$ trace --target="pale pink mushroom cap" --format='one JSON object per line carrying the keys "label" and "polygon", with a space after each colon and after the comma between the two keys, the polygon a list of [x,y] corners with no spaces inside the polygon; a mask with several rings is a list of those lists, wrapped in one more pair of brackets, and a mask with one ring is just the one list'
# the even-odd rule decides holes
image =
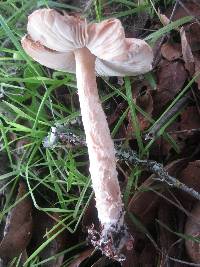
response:
{"label": "pale pink mushroom cap", "polygon": [[62,15],[55,10],[47,9],[41,9],[34,12],[29,16],[27,30],[29,34],[22,38],[22,45],[24,49],[33,59],[41,64],[50,68],[76,74],[76,68],[75,59],[73,51],[79,48],[87,47],[96,58],[95,66],[97,74],[101,76],[117,76],[138,75],[150,71],[152,67],[153,55],[152,50],[146,42],[139,39],[129,38],[125,38],[124,30],[119,19],[108,19],[101,22],[88,24],[85,20],[72,16],[66,14]]}

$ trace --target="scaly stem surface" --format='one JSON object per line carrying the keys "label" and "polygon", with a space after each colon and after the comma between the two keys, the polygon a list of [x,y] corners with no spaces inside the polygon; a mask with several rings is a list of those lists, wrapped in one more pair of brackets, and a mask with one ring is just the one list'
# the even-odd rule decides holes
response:
{"label": "scaly stem surface", "polygon": [[95,56],[86,48],[81,48],[75,51],[77,84],[80,104],[83,124],[84,126],[90,162],[90,171],[93,187],[95,194],[99,220],[104,227],[108,227],[112,224],[119,223],[119,220],[123,219],[123,208],[119,184],[117,176],[115,154],[114,144],[111,138],[105,114],[102,108],[99,97],[97,88],[95,70]]}
{"label": "scaly stem surface", "polygon": [[119,261],[121,261],[125,258],[121,252],[124,247],[129,250],[132,249],[132,238],[128,232],[125,224],[124,223],[124,213],[119,184],[117,176],[115,154],[114,144],[111,138],[106,118],[100,102],[97,88],[95,70],[95,56],[86,48],[80,48],[75,51],[77,84],[80,104],[83,124],[84,126],[90,163],[90,171],[96,202],[96,206],[98,211],[98,215],[102,228],[99,232],[92,228],[88,230],[89,236],[93,245],[100,248],[104,254]]}

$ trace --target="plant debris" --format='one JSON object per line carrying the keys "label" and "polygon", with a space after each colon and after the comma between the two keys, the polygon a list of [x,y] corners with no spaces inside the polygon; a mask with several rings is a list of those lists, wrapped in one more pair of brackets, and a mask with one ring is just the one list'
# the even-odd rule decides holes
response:
{"label": "plant debris", "polygon": [[25,183],[21,182],[18,189],[18,194],[16,200],[17,203],[7,216],[6,220],[6,224],[4,230],[4,236],[0,244],[0,257],[6,262],[7,262],[17,256],[21,253],[25,251],[31,239],[33,222],[32,221],[32,203],[30,199],[26,194],[27,193]]}
{"label": "plant debris", "polygon": [[187,252],[189,256],[194,263],[200,263],[200,252],[199,254],[200,245],[199,241],[200,235],[200,204],[198,203],[196,203],[196,204],[192,210],[191,212],[191,216],[189,216],[186,222],[185,227],[185,233],[187,237],[186,238],[185,243]]}
{"label": "plant debris", "polygon": [[[0,193],[1,220],[0,229],[0,267],[14,266],[75,267],[137,267],[200,266],[200,143],[200,4],[198,0],[143,1],[69,0],[27,2],[11,0],[0,4],[1,43],[0,50],[1,61],[0,84],[0,146],[1,150]],[[76,89],[75,65],[71,65],[70,73],[51,69],[38,64],[25,55],[19,45],[20,37],[25,33],[26,17],[37,9],[46,9],[46,4],[57,12],[57,17],[69,13],[79,24],[88,22],[87,26],[90,32],[95,32],[94,28],[105,19],[110,26],[113,17],[119,19],[125,30],[124,38],[129,41],[124,48],[125,54],[131,46],[130,39],[138,38],[148,43],[154,51],[153,68],[150,72],[132,77],[131,73],[136,67],[137,63],[131,67],[129,77],[123,78],[121,55],[116,56],[116,61],[111,60],[113,53],[108,54],[109,46],[117,45],[121,37],[111,30],[102,42],[108,46],[102,52],[108,56],[110,61],[99,55],[99,59],[95,62],[96,72],[102,75],[95,78],[97,82],[99,101],[102,105],[114,145],[113,156],[118,174],[119,187],[122,193],[122,211],[119,215],[119,220],[124,216],[126,224],[120,228],[118,224],[111,224],[112,233],[106,231],[99,220],[96,206],[100,205],[109,198],[105,193],[97,205],[92,189],[86,140],[80,111],[79,96]],[[55,50],[47,49],[36,40],[41,29],[37,26],[31,40],[29,35],[25,38],[31,47],[42,53],[42,59],[46,60],[44,54],[59,56],[60,61],[49,60],[47,66],[59,67],[62,62],[69,66],[62,53],[68,53],[74,63],[74,55],[69,51],[59,51],[62,42],[58,42]],[[109,179],[105,179],[105,188],[110,187],[111,194],[117,195]],[[85,36],[88,43],[93,42],[83,30],[74,45]],[[108,177],[109,160],[103,174]],[[115,42],[107,43],[112,35],[116,38]],[[108,145],[102,141],[101,147],[108,150]],[[83,102],[81,107],[87,110],[87,103]],[[120,247],[120,251],[112,254],[116,247]],[[124,248],[119,242],[126,239]],[[109,69],[111,77],[104,76]],[[99,125],[99,132],[106,127]],[[94,152],[89,159],[94,161]],[[127,226],[131,234],[127,236]],[[99,44],[93,48],[99,50]],[[103,232],[104,240],[99,236]],[[95,154],[100,149],[95,147]],[[106,32],[100,30],[101,36]],[[77,78],[81,78],[82,70]],[[47,39],[52,37],[47,33]],[[94,120],[100,119],[95,115]],[[93,126],[91,132],[97,128]]]}

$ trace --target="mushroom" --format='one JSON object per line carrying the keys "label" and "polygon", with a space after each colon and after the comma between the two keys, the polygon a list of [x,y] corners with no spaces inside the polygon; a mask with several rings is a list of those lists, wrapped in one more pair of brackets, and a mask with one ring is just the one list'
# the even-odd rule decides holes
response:
{"label": "mushroom", "polygon": [[119,20],[114,18],[105,20],[99,23],[87,23],[86,20],[79,17],[63,14],[51,9],[41,9],[34,12],[29,16],[27,28],[28,34],[22,40],[22,45],[25,51],[35,60],[41,64],[50,68],[76,74],[78,92],[81,112],[86,138],[90,163],[90,172],[96,200],[96,205],[98,212],[98,217],[101,224],[101,232],[99,240],[93,240],[94,244],[102,249],[103,253],[110,257],[121,260],[120,252],[122,248],[130,244],[131,237],[128,232],[124,222],[124,212],[121,194],[117,174],[114,144],[111,138],[105,114],[101,105],[98,93],[96,81],[96,75],[107,76],[117,76],[136,75],[147,72],[152,68],[153,55],[152,50],[146,42],[142,40],[131,38],[125,38],[124,30]]}

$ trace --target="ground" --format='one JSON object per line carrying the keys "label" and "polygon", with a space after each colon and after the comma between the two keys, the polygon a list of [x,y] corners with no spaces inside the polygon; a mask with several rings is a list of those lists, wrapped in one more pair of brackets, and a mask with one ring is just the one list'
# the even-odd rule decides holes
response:
{"label": "ground", "polygon": [[200,81],[199,77],[200,65],[200,4],[198,0],[134,0],[98,0],[82,1],[64,0],[52,1],[5,0],[0,2],[0,139],[1,150],[0,189],[1,220],[0,235],[0,266],[47,266],[51,267],[70,266],[88,267],[121,266],[119,263],[104,256],[92,247],[87,237],[87,228],[98,225],[98,218],[88,169],[89,165],[84,133],[80,114],[75,75],[52,70],[40,65],[27,56],[21,46],[20,40],[26,32],[27,16],[38,8],[48,7],[83,16],[89,21],[99,21],[111,17],[118,17],[124,26],[126,37],[145,39],[154,51],[153,70],[146,74],[134,77],[119,78],[97,77],[99,93],[116,149],[117,165],[128,227],[134,239],[132,250],[124,252],[127,259],[121,265],[125,267],[152,266],[200,266],[200,148]]}

